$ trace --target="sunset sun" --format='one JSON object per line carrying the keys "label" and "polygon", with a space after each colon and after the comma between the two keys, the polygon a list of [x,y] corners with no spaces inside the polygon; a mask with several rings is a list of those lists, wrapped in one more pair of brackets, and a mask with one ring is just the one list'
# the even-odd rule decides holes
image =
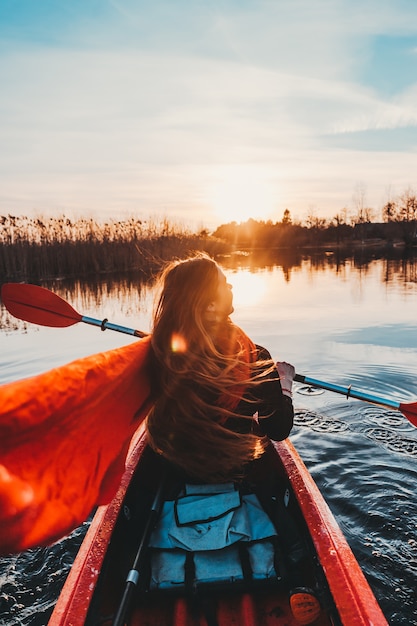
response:
{"label": "sunset sun", "polygon": [[251,218],[265,220],[272,218],[277,202],[277,193],[266,172],[247,166],[225,166],[218,170],[207,190],[207,200],[217,218],[224,223],[234,221],[241,222]]}
{"label": "sunset sun", "polygon": [[232,284],[233,289],[234,303],[235,309],[254,307],[259,307],[267,294],[268,286],[265,275],[259,272],[253,273],[248,270],[241,269],[239,272],[231,273],[228,277],[229,282]]}

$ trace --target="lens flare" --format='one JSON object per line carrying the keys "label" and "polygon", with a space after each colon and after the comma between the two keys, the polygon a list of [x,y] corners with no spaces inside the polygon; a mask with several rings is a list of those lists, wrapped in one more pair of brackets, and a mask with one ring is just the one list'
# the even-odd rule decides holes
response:
{"label": "lens flare", "polygon": [[254,452],[254,459],[258,459],[259,458],[263,455],[264,451],[264,447],[261,441],[259,440],[255,443]]}
{"label": "lens flare", "polygon": [[177,333],[173,333],[171,340],[171,348],[172,352],[179,353],[183,353],[187,351],[187,343],[185,339],[181,334]]}

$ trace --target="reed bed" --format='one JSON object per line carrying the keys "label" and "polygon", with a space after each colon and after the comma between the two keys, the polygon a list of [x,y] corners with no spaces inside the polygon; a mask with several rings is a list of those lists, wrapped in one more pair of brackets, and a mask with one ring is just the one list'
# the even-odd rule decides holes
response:
{"label": "reed bed", "polygon": [[180,225],[172,223],[167,220],[141,220],[133,218],[126,220],[110,220],[102,223],[92,219],[71,219],[64,216],[54,218],[32,217],[0,216],[0,282],[12,280],[31,281],[136,271],[150,277],[167,260],[181,257],[193,251],[204,250],[211,254],[224,253],[225,243],[208,235],[206,230],[195,233]]}

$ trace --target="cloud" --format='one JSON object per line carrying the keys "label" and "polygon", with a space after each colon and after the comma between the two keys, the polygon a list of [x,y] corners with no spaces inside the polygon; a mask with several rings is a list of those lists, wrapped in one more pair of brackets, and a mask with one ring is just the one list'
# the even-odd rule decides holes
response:
{"label": "cloud", "polygon": [[[363,65],[371,62],[374,43],[380,33],[389,32],[411,37],[417,5],[400,0],[395,7],[388,1],[331,0],[258,1],[198,3],[112,0],[102,4],[97,16],[88,1],[89,12],[81,19],[84,4],[77,3],[71,10],[57,2],[58,29],[48,41],[40,22],[32,21],[37,41],[19,40],[10,26],[0,48],[2,55],[0,74],[3,92],[0,108],[0,137],[3,148],[0,158],[0,210],[26,210],[30,207],[72,207],[76,210],[172,212],[186,219],[212,220],[209,187],[222,173],[252,170],[261,198],[263,191],[276,192],[275,217],[287,206],[295,213],[301,213],[313,205],[333,214],[349,201],[358,179],[368,183],[372,203],[379,204],[387,184],[408,186],[416,176],[409,156],[415,145],[397,131],[394,156],[386,133],[417,126],[416,85],[406,81],[400,93],[386,95],[363,73]],[[72,13],[65,29],[62,25],[67,11]]]}

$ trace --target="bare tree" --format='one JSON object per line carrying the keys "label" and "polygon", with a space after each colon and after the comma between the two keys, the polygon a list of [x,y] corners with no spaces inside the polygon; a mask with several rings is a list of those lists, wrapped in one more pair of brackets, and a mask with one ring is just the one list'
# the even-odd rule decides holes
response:
{"label": "bare tree", "polygon": [[399,216],[401,221],[410,222],[415,222],[417,218],[417,198],[416,194],[410,186],[400,197],[399,212]]}
{"label": "bare tree", "polygon": [[403,239],[406,244],[410,244],[415,243],[417,234],[417,195],[413,189],[410,187],[394,200],[389,197],[382,210],[384,222],[395,222],[399,224],[400,231]]}
{"label": "bare tree", "polygon": [[368,223],[372,221],[374,212],[373,209],[367,206],[366,197],[366,185],[362,182],[357,184],[352,198],[353,200],[355,210],[355,214],[353,217],[353,224],[359,224]]}

